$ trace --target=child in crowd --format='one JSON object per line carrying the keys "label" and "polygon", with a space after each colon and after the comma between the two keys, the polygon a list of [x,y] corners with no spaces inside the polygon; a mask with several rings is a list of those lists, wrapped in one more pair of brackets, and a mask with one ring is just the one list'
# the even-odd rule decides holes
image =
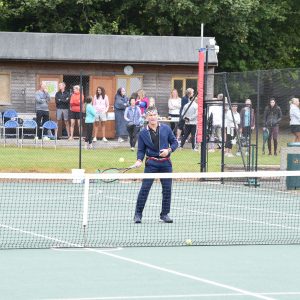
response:
{"label": "child in crowd", "polygon": [[136,101],[135,98],[130,98],[130,106],[125,109],[124,117],[127,122],[127,130],[129,134],[130,140],[130,146],[132,151],[134,151],[141,123],[141,112],[140,107],[136,105]]}
{"label": "child in crowd", "polygon": [[96,115],[96,111],[92,104],[92,102],[93,98],[90,96],[85,99],[86,107],[86,114],[85,119],[86,129],[85,148],[86,149],[93,149],[92,140],[93,142],[93,126],[95,121]]}

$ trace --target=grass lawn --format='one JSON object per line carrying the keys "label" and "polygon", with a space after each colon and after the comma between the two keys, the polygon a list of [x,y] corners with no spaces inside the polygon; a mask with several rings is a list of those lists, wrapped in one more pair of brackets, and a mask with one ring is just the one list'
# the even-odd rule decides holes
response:
{"label": "grass lawn", "polygon": [[[72,168],[78,168],[79,164],[79,153],[78,149],[61,148],[56,150],[48,148],[41,149],[39,148],[25,148],[7,147],[0,150],[0,166],[1,172],[70,172]],[[104,169],[112,167],[126,167],[132,165],[136,160],[136,152],[132,152],[127,148],[115,148],[113,149],[99,149],[90,151],[84,150],[82,152],[82,167],[88,172],[93,173],[98,169]],[[178,151],[173,154],[173,159],[172,159],[174,170],[177,172],[192,172],[199,171],[199,152],[195,152],[189,149]],[[123,157],[125,161],[123,162],[119,162],[119,158]],[[139,168],[136,172],[142,172],[144,168]]]}
{"label": "grass lawn", "polygon": [[[0,172],[71,172],[71,168],[78,168],[79,164],[79,153],[78,149],[62,148],[55,150],[52,148],[27,148],[7,147],[0,150]],[[127,167],[134,163],[136,159],[136,152],[132,152],[127,148],[116,148],[112,149],[99,149],[90,151],[82,150],[82,166],[88,173],[93,173],[98,169],[103,169],[113,167]],[[187,149],[175,152],[172,156],[172,160],[174,172],[198,172],[200,168],[200,153]],[[221,155],[220,150],[213,153],[208,153],[208,171],[220,171]],[[261,155],[261,147],[259,150],[259,165],[280,165],[280,156],[275,156]],[[242,161],[240,157],[225,158],[225,164],[242,166]],[[124,158],[125,162],[119,162],[120,157]],[[135,172],[142,172],[144,168],[140,168]]]}

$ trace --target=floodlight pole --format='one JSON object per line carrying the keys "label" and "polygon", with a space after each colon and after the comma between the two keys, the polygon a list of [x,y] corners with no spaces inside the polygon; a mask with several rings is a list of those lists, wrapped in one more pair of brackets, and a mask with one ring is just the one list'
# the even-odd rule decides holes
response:
{"label": "floodlight pole", "polygon": [[204,91],[203,120],[202,135],[201,152],[201,156],[200,171],[202,172],[206,172],[207,170],[207,143],[207,116],[207,112],[206,97],[207,93],[208,77],[208,46],[206,45],[205,69],[204,78]]}

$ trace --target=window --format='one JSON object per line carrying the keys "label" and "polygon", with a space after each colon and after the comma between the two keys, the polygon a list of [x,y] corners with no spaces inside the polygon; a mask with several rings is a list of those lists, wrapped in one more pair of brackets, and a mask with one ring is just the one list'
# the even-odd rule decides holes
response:
{"label": "window", "polygon": [[10,74],[8,73],[0,73],[0,103],[2,104],[6,104],[11,103],[10,90]]}
{"label": "window", "polygon": [[131,94],[142,88],[142,76],[117,76],[117,89],[121,88],[119,87],[124,87],[126,91],[127,96],[131,96]]}
{"label": "window", "polygon": [[[65,82],[66,86],[66,90],[70,92],[71,95],[73,91],[73,86],[78,85],[80,85],[80,75],[63,75],[63,81]],[[82,75],[82,80],[83,94],[85,97],[89,96],[89,76]]]}
{"label": "window", "polygon": [[172,90],[173,88],[177,89],[179,96],[181,97],[185,95],[185,92],[187,88],[193,88],[196,92],[197,88],[197,78],[173,78],[172,81]]}

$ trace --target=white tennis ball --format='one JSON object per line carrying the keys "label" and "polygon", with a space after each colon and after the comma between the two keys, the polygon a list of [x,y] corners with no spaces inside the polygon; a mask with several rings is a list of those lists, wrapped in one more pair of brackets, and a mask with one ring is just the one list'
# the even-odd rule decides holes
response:
{"label": "white tennis ball", "polygon": [[119,160],[119,162],[124,162],[126,160],[122,157],[120,157]]}
{"label": "white tennis ball", "polygon": [[187,244],[185,245],[191,246],[193,244],[191,239],[186,239],[185,243]]}

